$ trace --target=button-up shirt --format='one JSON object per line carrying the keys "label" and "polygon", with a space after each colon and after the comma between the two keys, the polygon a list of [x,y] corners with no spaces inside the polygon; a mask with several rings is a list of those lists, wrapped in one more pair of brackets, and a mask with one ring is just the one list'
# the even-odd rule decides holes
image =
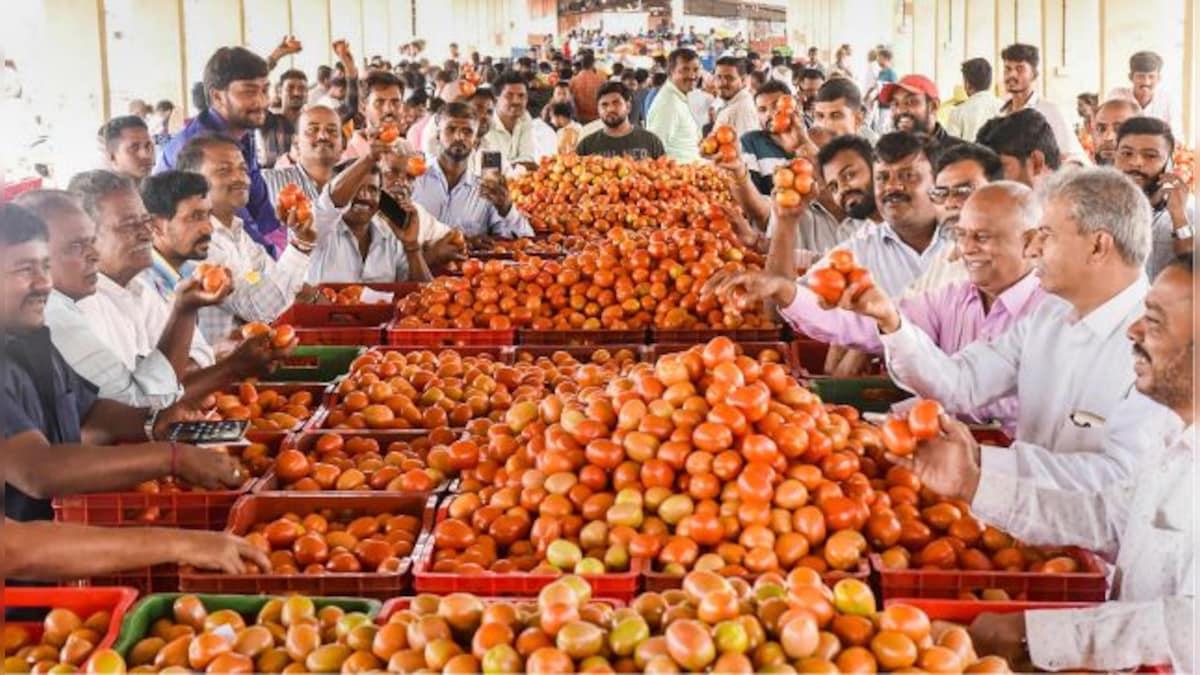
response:
{"label": "button-up shirt", "polygon": [[[277,262],[250,239],[240,218],[235,216],[228,227],[213,215],[212,219],[213,231],[207,262],[228,267],[234,281],[234,291],[218,306],[201,308],[199,324],[205,339],[213,345],[228,338],[234,329],[246,322],[255,321],[269,323],[274,321],[294,302],[296,294],[300,291],[308,272],[311,257],[292,246],[287,247]],[[180,272],[185,275],[190,275],[196,264],[189,262]]]}
{"label": "button-up shirt", "polygon": [[[1086,166],[1091,164],[1091,160],[1083,150],[1078,138],[1068,124],[1057,105],[1050,101],[1041,97],[1035,89],[1025,104],[1024,108],[1033,108],[1043,115],[1053,131],[1060,153],[1060,157],[1063,162],[1072,161],[1078,162]],[[1004,116],[1020,109],[1013,109],[1013,103],[1010,96],[1003,102],[999,114]]]}
{"label": "button-up shirt", "polygon": [[998,115],[1002,102],[994,96],[989,89],[971,95],[966,100],[950,109],[945,124],[947,132],[953,136],[973,142],[979,129],[990,119]]}
{"label": "button-up shirt", "polygon": [[[989,311],[985,311],[979,288],[969,282],[961,282],[898,301],[898,306],[903,319],[921,330],[947,355],[955,354],[977,340],[992,341],[1021,318],[1033,312],[1046,296],[1034,274],[1028,274],[996,297]],[[816,295],[805,286],[798,286],[796,299],[780,313],[796,328],[814,339],[871,353],[883,353],[877,324],[873,319],[842,309],[822,310]],[[1010,435],[1016,428],[1018,402],[1016,396],[1007,396],[964,414],[974,421],[984,423],[998,421]]]}
{"label": "button-up shirt", "polygon": [[1174,672],[1196,672],[1194,604],[1197,584],[1195,497],[1195,426],[1182,429],[1182,420],[1161,406],[1157,408],[1174,418],[1174,425],[1158,429],[1158,444],[1140,458],[1134,476],[1102,489],[1083,492],[1047,489],[1016,477],[984,472],[970,508],[979,518],[1035,545],[1075,545],[1097,552],[1116,565],[1111,602],[1087,609],[1025,612],[1027,644],[1033,665],[1046,670],[1081,669],[1092,671],[1131,670],[1143,665],[1172,665]]}
{"label": "button-up shirt", "polygon": [[[71,369],[52,344],[48,328],[43,327],[20,335],[0,333],[0,437],[9,438],[31,430],[41,432],[50,444],[75,444],[80,442],[82,425],[97,399],[95,387]],[[5,517],[20,521],[51,520],[53,515],[50,500],[30,497],[10,484],[6,484],[4,498]]]}
{"label": "button-up shirt", "polygon": [[480,186],[480,179],[466,171],[451,189],[438,161],[434,161],[429,166],[425,174],[414,181],[412,200],[423,207],[439,221],[461,231],[467,236],[473,238],[484,236],[507,238],[531,237],[534,233],[527,219],[515,206],[511,206],[507,215],[501,216],[495,206],[484,198]]}
{"label": "button-up shirt", "polygon": [[294,137],[296,132],[295,125],[284,115],[268,111],[266,115],[266,122],[261,129],[256,130],[257,137],[257,149],[260,155],[259,159],[261,167],[274,167],[279,158],[288,155],[291,151]]}
{"label": "button-up shirt", "polygon": [[[1174,249],[1175,241],[1173,234],[1175,228],[1171,213],[1165,208],[1154,209],[1152,227],[1152,244],[1145,268],[1149,279],[1153,280],[1177,254]],[[1187,224],[1195,226],[1194,205],[1194,195],[1189,195],[1186,207]]]}
{"label": "button-up shirt", "polygon": [[[797,224],[797,238],[795,243],[798,251],[797,268],[808,267],[807,263],[815,260],[851,237],[861,229],[872,224],[873,221],[849,218],[839,221],[824,207],[818,202],[814,202],[807,211],[808,217],[801,218]],[[767,238],[773,237],[776,222],[775,215],[773,211],[768,218],[766,233]],[[801,265],[800,252],[809,258]]]}
{"label": "button-up shirt", "polygon": [[[850,249],[859,265],[869,270],[876,284],[891,297],[899,297],[907,286],[925,270],[949,245],[935,233],[929,246],[923,252],[918,252],[902,240],[887,222],[869,222],[863,226],[852,236],[840,243],[839,248]],[[813,268],[827,267],[829,263],[827,257],[817,262]]]}
{"label": "button-up shirt", "polygon": [[723,107],[718,111],[715,122],[716,126],[728,125],[734,128],[739,138],[744,134],[760,129],[757,113],[753,97],[748,87],[743,87],[732,98],[725,102]]}
{"label": "button-up shirt", "polygon": [[668,79],[654,98],[647,113],[646,128],[660,138],[663,142],[667,156],[680,162],[690,163],[700,160],[699,145],[701,141],[701,131],[694,118],[686,95]]}
{"label": "button-up shirt", "polygon": [[[127,343],[114,348],[108,341],[115,331],[109,325],[121,317],[104,318],[102,326],[89,319],[71,298],[55,290],[48,299],[45,312],[45,321],[55,346],[73,369],[98,388],[100,397],[114,400],[136,407],[164,408],[176,402],[183,392],[172,364],[156,346],[157,336],[150,336],[154,341],[147,352],[140,351],[148,344],[138,344],[138,353],[128,362],[131,350]],[[146,313],[126,318],[133,319],[150,319],[150,313],[155,313],[154,302],[142,303]],[[138,289],[138,296],[153,293],[135,280],[130,284]]]}
{"label": "button-up shirt", "polygon": [[966,269],[961,259],[951,261],[950,257],[953,252],[953,246],[948,246],[945,251],[934,259],[922,274],[911,283],[905,291],[904,296],[911,296],[939,289],[951,283],[964,282],[968,280]]}
{"label": "button-up shirt", "polygon": [[315,202],[320,194],[320,190],[315,181],[304,169],[300,164],[263,170],[263,177],[267,186],[269,197],[272,203],[277,203],[279,193],[289,184],[295,184],[300,187],[303,193],[311,202]]}
{"label": "button-up shirt", "polygon": [[536,143],[532,118],[527,111],[523,111],[511,132],[505,127],[498,114],[494,114],[489,131],[484,137],[484,141],[491,147],[501,152],[503,158],[509,163],[526,162],[533,162],[536,154]]}
{"label": "button-up shirt", "polygon": [[[166,320],[173,308],[176,286],[182,279],[180,273],[156,251],[152,251],[152,266],[138,275],[137,279],[143,286],[151,291],[147,299],[154,304],[157,316],[163,317],[163,323],[153,333],[159,336],[165,328]],[[189,353],[189,359],[197,366],[202,368],[212,366],[215,362],[215,352],[198,327],[193,333],[192,344]]]}
{"label": "button-up shirt", "polygon": [[906,389],[941,402],[951,413],[964,414],[1015,393],[1018,398],[1017,442],[1010,449],[983,447],[983,467],[1006,474],[1027,476],[1050,488],[1095,490],[1128,476],[1138,453],[1134,439],[1123,447],[1106,447],[1102,442],[1107,424],[1095,422],[1111,417],[1133,386],[1133,358],[1125,331],[1140,315],[1149,283],[1141,274],[1135,282],[1083,317],[1075,317],[1073,308],[1058,297],[1049,297],[1033,312],[993,340],[975,342],[951,356],[944,353],[910,321],[903,321],[898,332],[882,336],[890,375]]}
{"label": "button-up shirt", "polygon": [[[255,134],[248,131],[236,140],[240,146],[250,180],[250,194],[247,206],[238,210],[237,215],[248,225],[248,234],[252,239],[265,247],[272,255],[286,243],[286,228],[281,227],[276,215],[263,178],[256,151]],[[211,107],[193,118],[191,122],[171,139],[163,149],[154,170],[155,174],[175,168],[177,155],[183,147],[193,137],[207,133],[228,135],[228,123]]]}

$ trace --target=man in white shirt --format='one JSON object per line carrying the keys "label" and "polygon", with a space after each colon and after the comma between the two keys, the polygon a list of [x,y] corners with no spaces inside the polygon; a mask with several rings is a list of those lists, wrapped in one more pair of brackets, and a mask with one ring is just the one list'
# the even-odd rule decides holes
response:
{"label": "man in white shirt", "polygon": [[[198,136],[181,149],[177,162],[178,169],[202,174],[208,180],[213,234],[206,261],[228,268],[236,285],[233,292],[220,306],[203,309],[200,314],[200,327],[205,339],[215,346],[225,340],[241,338],[233,335],[242,323],[254,321],[272,323],[292,304],[306,277],[316,234],[311,221],[302,224],[298,222],[295,208],[285,215],[289,226],[288,245],[278,260],[273,260],[266,250],[251,239],[234,213],[247,200],[249,183],[245,164],[236,145],[219,136]],[[186,277],[191,271],[180,270]]]}
{"label": "man in white shirt", "polygon": [[500,151],[504,160],[510,164],[525,163],[532,169],[536,153],[536,142],[533,125],[533,120],[527,109],[528,93],[528,86],[523,76],[511,70],[504,73],[496,79],[493,87],[497,98],[495,114],[490,129],[485,137],[486,144]]}
{"label": "man in white shirt", "polygon": [[1039,75],[1039,52],[1036,46],[1016,42],[1001,51],[1004,69],[1004,84],[1008,97],[1001,106],[999,114],[1006,115],[1030,108],[1035,109],[1043,115],[1051,127],[1064,163],[1073,162],[1085,165],[1090,163],[1079,141],[1056,104],[1041,97],[1037,90],[1036,81]]}
{"label": "man in white shirt", "polygon": [[715,122],[716,126],[732,126],[739,138],[744,134],[760,128],[758,115],[753,96],[746,85],[746,67],[743,60],[735,57],[723,57],[717,60],[715,76],[719,95],[722,100],[722,106],[718,112]]}
{"label": "man in white shirt", "polygon": [[974,141],[978,131],[986,121],[998,114],[1001,103],[991,92],[993,76],[991,64],[985,58],[973,58],[962,62],[961,71],[967,99],[950,110],[946,120],[945,127],[949,135],[969,141]]}
{"label": "man in white shirt", "polygon": [[[1015,444],[1009,449],[984,447],[982,462],[987,470],[1029,478],[1044,486],[1075,490],[1097,490],[1129,476],[1146,441],[1136,414],[1117,413],[1132,384],[1133,360],[1123,335],[1137,316],[1148,285],[1142,269],[1150,248],[1150,209],[1143,193],[1116,170],[1089,168],[1055,174],[1042,185],[1043,218],[1025,253],[1035,258],[1035,269],[1044,290],[1052,295],[1033,313],[993,340],[971,344],[951,357],[940,351],[924,333],[902,320],[899,326],[880,327],[890,375],[903,387],[921,396],[937,399],[952,413],[968,411],[1015,392],[1020,404]],[[1133,398],[1126,409],[1146,408]]]}
{"label": "man in white shirt", "polygon": [[654,97],[647,114],[646,127],[662,141],[668,157],[680,162],[689,163],[699,160],[699,145],[701,141],[701,130],[692,115],[688,102],[688,93],[698,85],[701,69],[699,57],[694,51],[686,48],[673,50],[668,58],[669,78]]}
{"label": "man in white shirt", "polygon": [[1195,499],[1194,296],[1194,256],[1190,252],[1173,259],[1146,294],[1144,312],[1128,326],[1128,337],[1133,343],[1134,386],[1155,410],[1139,422],[1153,428],[1148,435],[1154,439],[1126,479],[1080,491],[1049,489],[1029,480],[995,471],[979,461],[979,448],[963,426],[944,418],[942,437],[921,443],[913,456],[894,460],[912,467],[924,486],[937,493],[969,503],[973,515],[1033,545],[1076,545],[1099,553],[1116,566],[1112,600],[1092,608],[980,615],[970,629],[977,651],[1006,657],[1015,671],[1080,669],[1091,671],[1131,670],[1143,666],[1169,666],[1176,672],[1196,672],[1195,603],[1197,573]]}
{"label": "man in white shirt", "polygon": [[1139,51],[1131,56],[1129,77],[1132,87],[1115,88],[1109,94],[1108,98],[1129,98],[1136,101],[1141,107],[1145,115],[1163,120],[1175,133],[1181,133],[1183,119],[1180,102],[1161,82],[1162,58],[1154,51]]}

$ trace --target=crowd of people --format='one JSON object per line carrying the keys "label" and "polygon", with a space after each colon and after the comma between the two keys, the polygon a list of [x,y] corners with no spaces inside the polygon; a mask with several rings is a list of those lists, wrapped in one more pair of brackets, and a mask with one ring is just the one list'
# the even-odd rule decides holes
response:
{"label": "crowd of people", "polygon": [[[1192,671],[1194,582],[1193,185],[1171,170],[1179,124],[1177,102],[1159,83],[1162,60],[1149,51],[1130,58],[1129,86],[1089,105],[1079,137],[1055,104],[1039,95],[1039,50],[1017,43],[1001,52],[1002,99],[993,95],[993,63],[976,57],[962,63],[962,100],[943,101],[938,84],[918,72],[897,77],[887,47],[875,50],[867,82],[856,82],[845,46],[827,67],[812,52],[793,61],[722,44],[709,71],[690,45],[648,58],[644,68],[599,62],[585,35],[512,62],[471,54],[435,66],[417,59],[421,46],[406,46],[405,60],[357,62],[344,41],[333,44],[340,62],[314,74],[274,67],[302,46],[288,37],[266,58],[241,47],[221,47],[208,61],[194,101],[197,112],[175,133],[166,131],[169,103],[107,120],[99,134],[104,167],[74,176],[63,189],[38,190],[0,207],[6,527],[6,577],[88,576],[99,570],[179,561],[234,570],[262,555],[230,535],[200,532],[92,529],[49,525],[51,496],[122,488],[169,472],[198,485],[238,485],[236,463],[199,447],[161,441],[164,426],[192,415],[199,400],[233,382],[263,374],[290,349],[239,336],[245,322],[271,322],[318,283],[427,280],[490,239],[534,236],[526,215],[514,206],[506,181],[549,156],[568,153],[713,162],[727,177],[736,204],[725,211],[743,244],[767,255],[765,270],[717,276],[704,292],[738,288],[773,303],[798,331],[831,344],[830,373],[857,374],[879,359],[903,388],[938,400],[960,420],[999,424],[1017,440],[1010,450],[978,445],[958,420],[943,419],[945,434],[903,461],[933,490],[968,501],[981,518],[1033,543],[1081,545],[1099,551],[1117,566],[1114,601],[1091,609],[1007,615],[975,627],[988,652],[1024,658],[1040,667],[1123,668],[1162,661]],[[799,271],[825,267],[834,249],[849,249],[874,283],[852,285],[834,306],[810,290]],[[773,194],[775,170],[801,156],[813,163],[816,185],[799,206],[782,206]],[[736,131],[739,153],[702,160],[701,139],[725,125]],[[208,293],[193,274],[205,261],[229,268],[233,285]],[[287,185],[297,185],[313,211],[280,206]],[[782,98],[796,101],[784,130],[773,131]],[[68,540],[72,554],[28,557],[30,546],[63,551]]]}

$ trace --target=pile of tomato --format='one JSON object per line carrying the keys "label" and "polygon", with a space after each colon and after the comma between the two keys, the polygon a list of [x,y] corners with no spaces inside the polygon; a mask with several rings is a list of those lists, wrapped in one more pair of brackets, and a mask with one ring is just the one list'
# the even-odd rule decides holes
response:
{"label": "pile of tomato", "polygon": [[373,514],[324,510],[301,517],[293,512],[268,522],[256,523],[245,536],[246,541],[268,555],[272,566],[272,570],[260,570],[252,563],[247,563],[247,573],[302,574],[376,572],[398,572],[402,559],[411,555],[421,530],[420,517],[404,514]]}
{"label": "pile of tomato", "polygon": [[285,395],[271,388],[261,388],[253,383],[241,383],[236,389],[236,393],[225,393],[210,395],[200,406],[214,419],[233,420],[249,420],[251,430],[264,431],[292,431],[313,415],[315,399],[310,391],[301,390]]}
{"label": "pile of tomato", "polygon": [[279,489],[290,491],[366,490],[383,491],[415,491],[428,492],[442,485],[459,471],[475,467],[479,453],[473,441],[460,439],[461,435],[443,427],[417,438],[391,440],[384,448],[375,437],[324,432],[316,437],[308,454],[296,448],[285,449],[275,458],[274,469]]}
{"label": "pile of tomato", "polygon": [[97,649],[109,627],[112,617],[111,612],[104,610],[95,612],[84,619],[70,609],[56,608],[48,612],[42,621],[42,631],[39,639],[25,627],[15,623],[5,623],[3,629],[4,673],[36,672],[76,672],[82,668],[89,672],[124,672],[106,669],[118,655],[110,649]]}

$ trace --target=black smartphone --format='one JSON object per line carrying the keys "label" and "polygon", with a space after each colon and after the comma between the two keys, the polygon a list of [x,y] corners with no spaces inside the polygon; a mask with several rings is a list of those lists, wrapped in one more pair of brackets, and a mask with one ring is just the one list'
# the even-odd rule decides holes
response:
{"label": "black smartphone", "polygon": [[407,226],[408,220],[408,212],[403,209],[392,195],[385,191],[380,191],[379,208],[381,213],[395,224],[402,228]]}
{"label": "black smartphone", "polygon": [[481,167],[483,170],[494,169],[498,171],[501,169],[501,153],[496,151],[486,151],[482,153],[482,162]]}
{"label": "black smartphone", "polygon": [[181,422],[171,424],[168,428],[167,439],[199,446],[237,444],[243,441],[246,432],[249,426],[249,422],[245,420],[222,420],[220,421],[203,421]]}

